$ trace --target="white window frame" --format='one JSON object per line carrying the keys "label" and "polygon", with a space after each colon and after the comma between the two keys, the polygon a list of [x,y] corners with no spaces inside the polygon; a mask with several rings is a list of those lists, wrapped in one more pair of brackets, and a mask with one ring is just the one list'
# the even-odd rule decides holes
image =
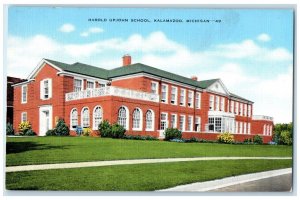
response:
{"label": "white window frame", "polygon": [[244,122],[244,129],[243,133],[246,134],[247,134],[247,124],[248,123]]}
{"label": "white window frame", "polygon": [[[28,95],[28,85],[22,85],[21,90],[21,103],[23,104],[27,103]],[[25,94],[25,97],[25,99],[24,97],[23,99],[24,95]],[[24,90],[25,90],[25,93],[24,94]],[[23,88],[27,88],[25,89]]]}
{"label": "white window frame", "polygon": [[239,115],[239,102],[235,102],[235,112],[233,112],[237,115]]}
{"label": "white window frame", "polygon": [[79,125],[78,122],[78,109],[77,108],[73,108],[72,110],[71,108],[70,115],[70,130],[74,130],[77,128],[73,128],[73,122],[72,124],[73,119],[72,114],[75,109],[77,113],[77,127]]}
{"label": "white window frame", "polygon": [[[179,120],[179,130],[182,132],[184,132],[186,127],[185,126],[186,124],[185,123],[186,119],[185,121],[186,116],[184,115],[180,115]],[[183,125],[182,130],[180,126],[181,116],[183,120],[183,124],[182,122]]]}
{"label": "white window frame", "polygon": [[[21,115],[21,122],[25,122],[29,120],[28,119],[27,112],[22,112]],[[25,118],[26,120],[23,119]],[[24,116],[25,116],[26,117],[24,117]]]}
{"label": "white window frame", "polygon": [[[178,93],[178,87],[172,86],[171,87],[171,94],[170,103],[173,105],[177,105]],[[173,93],[173,89],[175,89],[175,93],[174,96],[175,94],[175,98],[176,99],[172,100],[173,95],[172,91]]]}
{"label": "white window frame", "polygon": [[266,124],[264,124],[263,129],[263,135],[266,135]]}
{"label": "white window frame", "polygon": [[[201,132],[201,117],[200,116],[196,116],[195,119],[195,124],[194,122],[195,126],[195,132]],[[198,129],[196,128],[196,124],[199,124]]]}
{"label": "white window frame", "polygon": [[243,116],[243,103],[240,103],[240,106],[239,111],[240,111],[239,115],[242,116]]}
{"label": "white window frame", "polygon": [[188,130],[187,131],[191,132],[195,131],[193,130],[194,124],[193,116],[189,115],[188,118],[187,122],[188,128],[187,126]]}
{"label": "white window frame", "polygon": [[[83,107],[81,111],[81,126],[82,128],[89,127],[90,127],[91,123],[90,125],[90,111],[88,107]],[[88,126],[84,126],[84,114],[83,113],[86,108],[88,111]]]}
{"label": "white window frame", "polygon": [[[167,104],[168,104],[168,85],[166,84],[161,84],[161,102]],[[163,90],[163,86],[165,86],[165,90],[166,96],[165,94],[165,99],[163,99],[163,94],[162,96]]]}
{"label": "white window frame", "polygon": [[247,129],[248,134],[251,134],[251,125],[252,124],[248,123],[248,131]]}
{"label": "white window frame", "polygon": [[221,106],[220,107],[221,111],[225,111],[225,98],[223,97],[221,97]]}
{"label": "white window frame", "polygon": [[239,122],[239,133],[242,134],[243,132],[243,122]]}
{"label": "white window frame", "polygon": [[[93,110],[93,130],[98,130],[98,127],[99,125],[103,120],[103,110],[101,106],[100,105],[96,105]],[[101,118],[99,124],[98,124],[96,124],[96,120],[95,115],[96,113],[95,112],[97,108],[101,108],[100,109],[101,114],[100,112],[100,118]]]}
{"label": "white window frame", "polygon": [[251,117],[251,105],[248,105],[248,117]]}
{"label": "white window frame", "polygon": [[[52,79],[48,78],[46,79],[44,79],[40,81],[40,99],[45,100],[51,99],[52,97]],[[44,91],[45,83],[47,80],[48,82],[48,96],[46,99],[45,94],[45,89]]]}
{"label": "white window frame", "polygon": [[78,78],[74,78],[73,81],[73,92],[79,92],[79,91],[75,91],[75,81],[77,80],[81,81],[81,90],[80,91],[83,91],[84,89],[84,79]]}
{"label": "white window frame", "polygon": [[120,126],[121,124],[119,122],[119,112],[122,107],[125,109],[126,113],[125,112],[126,116],[125,123],[126,127],[125,128],[124,126],[125,130],[129,130],[129,120],[130,122],[129,117],[129,110],[126,106],[122,105],[123,106],[120,106],[117,113],[118,113],[117,118],[117,122]]}
{"label": "white window frame", "polygon": [[[93,80],[86,80],[86,89],[95,89],[96,87],[96,82]],[[88,82],[93,83],[93,88],[88,88]]]}
{"label": "white window frame", "polygon": [[195,99],[195,105],[196,109],[200,109],[201,107],[201,93],[200,92],[196,92]]}
{"label": "white window frame", "polygon": [[231,100],[230,105],[230,113],[234,113],[234,101]]}
{"label": "white window frame", "polygon": [[[144,130],[149,131],[154,131],[155,119],[154,121],[155,117],[155,114],[153,110],[149,109],[146,111],[146,116],[145,114],[146,120],[146,129]],[[152,128],[148,128],[147,125],[147,113],[150,112],[151,112],[152,116],[151,122],[152,120],[151,127]]]}
{"label": "white window frame", "polygon": [[[179,102],[180,106],[186,106],[186,89],[180,88],[180,104]],[[183,101],[182,103],[181,97],[183,97]]]}
{"label": "white window frame", "polygon": [[236,120],[235,125],[235,133],[237,134],[239,131],[239,124]]}
{"label": "white window frame", "polygon": [[194,106],[194,91],[188,90],[188,106],[189,108],[193,108]]}
{"label": "white window frame", "polygon": [[220,110],[220,97],[219,96],[215,96],[215,110],[218,111]]}
{"label": "white window frame", "polygon": [[[170,120],[170,124],[171,128],[177,128],[177,114],[172,113],[171,116]],[[175,116],[174,118],[174,122],[172,124],[172,117]],[[172,127],[172,125],[173,125],[173,126]]]}
{"label": "white window frame", "polygon": [[243,112],[244,116],[247,116],[247,104],[244,104],[244,114]]}
{"label": "white window frame", "polygon": [[[132,113],[132,130],[137,131],[142,131],[143,127],[143,113],[141,109],[137,107],[135,108],[134,109]],[[136,110],[139,111],[139,118],[140,116],[139,120],[139,124],[138,122],[139,127],[134,127],[135,123],[134,124],[134,120],[133,116],[134,118],[134,113]]]}
{"label": "white window frame", "polygon": [[154,81],[151,81],[150,88],[151,86],[151,94],[152,92],[152,84],[155,84],[155,93],[153,94],[158,94],[158,82]]}
{"label": "white window frame", "polygon": [[[159,123],[160,127],[160,130],[162,130],[162,131],[167,129],[168,127],[168,113],[166,112],[161,112],[160,117],[160,125]],[[165,122],[165,129],[161,129],[162,126],[161,127],[162,122]],[[164,115],[166,116],[166,119],[164,120],[163,121],[161,116]]]}
{"label": "white window frame", "polygon": [[209,110],[214,110],[215,103],[214,102],[214,95],[210,95],[209,102]]}

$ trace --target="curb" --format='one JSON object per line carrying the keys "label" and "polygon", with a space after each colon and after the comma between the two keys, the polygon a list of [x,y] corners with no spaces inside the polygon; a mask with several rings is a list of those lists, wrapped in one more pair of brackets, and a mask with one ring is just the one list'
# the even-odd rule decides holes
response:
{"label": "curb", "polygon": [[221,188],[234,185],[248,182],[263,179],[281,175],[292,173],[292,168],[287,168],[285,169],[275,170],[263,172],[249,174],[231,177],[215,180],[211,181],[194,183],[185,185],[182,185],[174,187],[161,190],[156,190],[159,192],[167,192],[171,191],[184,192],[203,192]]}

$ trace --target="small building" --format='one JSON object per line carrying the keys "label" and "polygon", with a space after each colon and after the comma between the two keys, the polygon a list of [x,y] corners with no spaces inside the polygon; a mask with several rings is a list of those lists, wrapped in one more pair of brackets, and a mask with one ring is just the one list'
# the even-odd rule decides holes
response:
{"label": "small building", "polygon": [[75,130],[77,126],[90,127],[96,134],[99,123],[103,120],[107,120],[111,123],[118,123],[126,128],[126,134],[137,135],[148,135],[160,138],[164,137],[164,130],[168,127],[177,128],[182,131],[184,139],[193,137],[205,139],[215,140],[218,134],[225,132],[229,132],[235,135],[235,139],[241,141],[259,133],[263,138],[264,142],[270,141],[272,137],[273,121],[270,117],[253,116],[253,102],[230,92],[220,79],[204,80],[199,80],[194,76],[189,78],[140,63],[131,64],[131,56],[125,55],[123,59],[123,66],[109,70],[76,62],[72,64],[68,64],[44,58],[31,73],[26,81],[14,85],[15,94],[14,99],[14,128],[17,129],[18,124],[24,121],[29,121],[32,125],[33,130],[40,136],[44,136],[47,130],[54,128],[57,120],[62,117],[71,129],[71,135],[76,135]]}

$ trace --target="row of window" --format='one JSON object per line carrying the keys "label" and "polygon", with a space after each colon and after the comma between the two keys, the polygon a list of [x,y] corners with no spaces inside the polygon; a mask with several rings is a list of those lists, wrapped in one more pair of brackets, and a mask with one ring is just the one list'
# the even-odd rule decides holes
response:
{"label": "row of window", "polygon": [[[246,104],[238,102],[231,100],[227,100],[228,104],[228,109],[227,107],[228,112],[233,113],[237,115],[250,117],[251,115],[251,105]],[[221,111],[225,111],[225,98],[214,95],[210,95],[209,108],[211,110]],[[230,104],[230,108],[229,106]]]}
{"label": "row of window", "polygon": [[162,112],[160,116],[160,130],[164,130],[168,127],[173,128],[177,128],[181,131],[193,131],[200,132],[201,130],[201,118],[198,116],[195,117],[195,123],[193,117],[194,116],[187,116],[187,125],[186,122],[186,115],[179,115],[179,127],[177,127],[177,114],[170,114],[171,119],[170,120],[170,124],[169,126],[168,113],[166,113]]}
{"label": "row of window", "polygon": [[220,132],[218,133],[227,132],[239,134],[250,134],[251,132],[251,124],[246,122],[240,122],[236,121],[232,118],[226,117],[209,117],[207,130],[209,131],[207,132]]}
{"label": "row of window", "polygon": [[[186,92],[187,92],[187,106],[191,108],[193,108],[195,102],[195,108],[200,109],[201,107],[201,93],[197,91],[195,95],[194,92],[194,91],[189,90],[187,91],[185,90],[187,89],[180,88],[179,91],[179,105],[182,106],[186,106]],[[171,86],[171,95],[170,100],[168,96],[169,92],[169,86],[166,84],[161,84],[161,102],[168,104],[169,103],[173,105],[178,105],[178,87],[174,86]],[[158,82],[152,81],[151,84],[151,93],[156,94],[158,94]],[[194,98],[194,94],[195,96],[195,100]]]}
{"label": "row of window", "polygon": [[268,125],[266,123],[263,127],[263,135],[273,136],[272,135],[272,125]]}
{"label": "row of window", "polygon": [[[84,90],[84,81],[83,79],[75,78],[74,77],[74,82],[73,86],[74,86],[73,90],[74,92],[78,92]],[[92,89],[96,88],[96,82],[91,80],[86,80],[86,89]],[[100,84],[99,82],[98,87],[105,87],[105,84],[101,83]]]}

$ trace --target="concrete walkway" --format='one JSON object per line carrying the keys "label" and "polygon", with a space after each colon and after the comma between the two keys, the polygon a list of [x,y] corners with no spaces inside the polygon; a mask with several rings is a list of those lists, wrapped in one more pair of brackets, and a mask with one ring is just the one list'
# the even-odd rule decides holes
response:
{"label": "concrete walkway", "polygon": [[32,165],[16,166],[6,167],[6,172],[31,171],[34,170],[62,169],[71,168],[94,167],[104,166],[119,165],[140,164],[153,163],[157,163],[180,162],[188,161],[221,160],[273,160],[292,159],[292,157],[195,157],[193,158],[172,158],[150,159],[144,159],[124,160],[102,161],[84,162],[70,163],[66,163],[48,164]]}
{"label": "concrete walkway", "polygon": [[[276,191],[281,191],[282,187],[286,188],[287,186],[277,186],[277,189],[271,187],[277,184],[282,182],[282,175],[292,174],[292,168],[287,168],[285,169],[275,170],[263,172],[249,174],[225,178],[211,181],[194,183],[185,185],[182,185],[171,188],[160,190],[157,191],[162,192],[168,192],[172,191],[181,192],[207,192],[205,191],[218,192],[216,191],[225,192],[229,191],[232,192],[250,191],[252,192],[263,191],[267,192]],[[288,184],[284,183],[290,187],[285,191],[291,191],[291,184],[292,180],[290,175],[286,177],[291,179],[290,180],[285,181],[290,183]],[[256,180],[261,180],[266,179],[261,183]],[[252,183],[252,187],[249,191],[249,187]],[[277,181],[277,183],[271,182],[269,181]],[[276,177],[275,179],[269,177]],[[257,187],[253,187],[254,184]],[[270,187],[266,187],[266,185],[269,186]],[[257,189],[258,186],[260,190]],[[242,187],[247,187],[245,188]]]}

